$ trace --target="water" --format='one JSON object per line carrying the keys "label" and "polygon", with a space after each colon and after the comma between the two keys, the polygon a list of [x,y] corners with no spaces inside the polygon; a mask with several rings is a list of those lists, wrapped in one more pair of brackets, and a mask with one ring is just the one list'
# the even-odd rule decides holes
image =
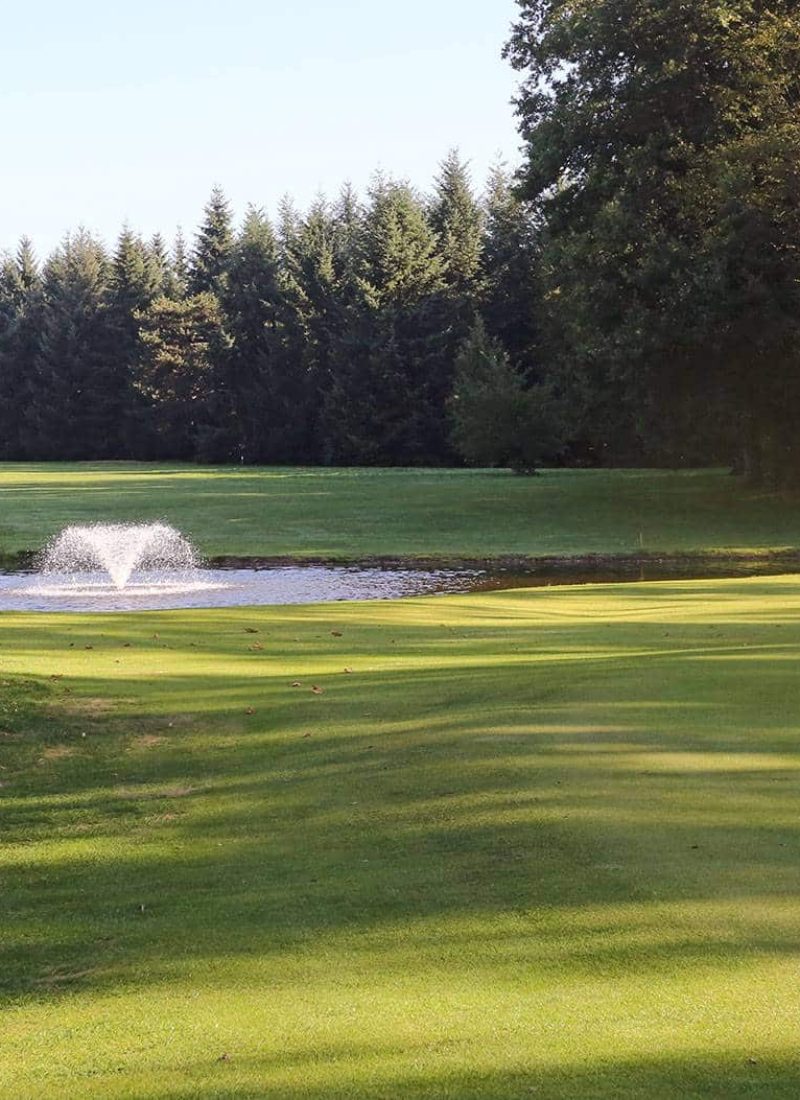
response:
{"label": "water", "polygon": [[313,603],[346,600],[395,599],[407,596],[468,591],[478,576],[474,571],[393,569],[346,567],[299,566],[268,569],[195,570],[189,580],[184,577],[171,580],[167,574],[134,573],[134,582],[118,589],[104,574],[88,572],[74,574],[66,581],[53,582],[52,574],[0,575],[0,610],[21,611],[106,612]]}

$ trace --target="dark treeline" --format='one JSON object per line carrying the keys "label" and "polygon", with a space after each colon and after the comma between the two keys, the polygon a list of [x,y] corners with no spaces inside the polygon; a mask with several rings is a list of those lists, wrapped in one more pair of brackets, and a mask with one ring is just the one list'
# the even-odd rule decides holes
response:
{"label": "dark treeline", "polygon": [[476,199],[465,165],[454,152],[444,161],[432,195],[422,196],[406,184],[377,176],[364,202],[347,187],[333,203],[321,199],[302,215],[286,199],[275,224],[253,207],[237,229],[222,190],[214,189],[195,239],[168,246],[159,235],[147,241],[125,227],[111,253],[87,232],[72,233],[39,268],[27,239],[3,262],[0,280],[0,454],[4,459],[180,459],[258,463],[437,464],[456,459],[452,438],[454,378],[468,336],[501,356],[517,389],[535,383],[535,243],[531,210],[517,198],[503,169],[493,172],[485,196]]}

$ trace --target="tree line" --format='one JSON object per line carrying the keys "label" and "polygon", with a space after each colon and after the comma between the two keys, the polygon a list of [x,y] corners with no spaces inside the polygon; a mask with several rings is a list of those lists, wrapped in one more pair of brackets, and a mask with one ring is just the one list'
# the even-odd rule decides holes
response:
{"label": "tree line", "polygon": [[110,254],[96,237],[82,230],[68,236],[40,267],[26,238],[0,268],[0,457],[7,459],[180,459],[246,463],[441,464],[470,453],[459,448],[455,391],[458,370],[500,361],[515,392],[536,384],[536,237],[532,211],[516,194],[507,171],[494,170],[484,196],[476,197],[464,161],[454,152],[445,159],[431,195],[418,194],[409,184],[377,175],[364,201],[347,186],[334,203],[321,198],[302,214],[285,199],[275,223],[253,206],[237,228],[223,191],[214,188],[193,242],[179,236],[170,248],[158,234],[149,241],[125,226]]}

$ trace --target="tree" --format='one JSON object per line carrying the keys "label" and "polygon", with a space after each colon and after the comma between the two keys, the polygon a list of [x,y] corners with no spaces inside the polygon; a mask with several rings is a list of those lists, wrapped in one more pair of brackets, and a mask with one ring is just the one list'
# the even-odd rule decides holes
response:
{"label": "tree", "polygon": [[441,165],[431,212],[431,221],[438,238],[439,252],[443,261],[444,281],[453,298],[465,302],[473,301],[480,281],[483,244],[483,213],[473,193],[468,169],[456,150],[452,150]]}
{"label": "tree", "polygon": [[228,358],[228,383],[236,419],[237,445],[241,459],[250,462],[284,461],[293,450],[286,445],[288,434],[294,430],[296,410],[285,389],[283,327],[282,318],[284,306],[279,280],[277,241],[270,222],[261,210],[251,207],[248,211],[231,256],[229,281],[225,304],[231,346]]}
{"label": "tree", "polygon": [[350,299],[325,400],[324,422],[333,460],[368,463],[417,464],[437,461],[443,450],[444,399],[438,367],[440,329],[431,300],[444,289],[443,262],[437,251],[437,240],[420,197],[407,185],[378,177],[373,185],[363,225],[363,252],[358,263],[363,273],[357,280],[358,293]]}
{"label": "tree", "polygon": [[[799,464],[794,428],[800,407],[795,378],[800,285],[800,210],[797,165],[800,160],[800,127],[796,116],[800,14],[789,0],[766,4],[750,0],[595,0],[520,0],[520,15],[506,52],[525,77],[516,104],[527,155],[521,175],[521,193],[536,205],[543,224],[542,282],[547,324],[564,370],[573,376],[590,418],[610,437],[635,437],[677,453],[686,442],[696,447],[701,434],[709,455],[744,444],[750,469],[779,481]],[[693,408],[693,439],[680,439],[688,405]]]}
{"label": "tree", "polygon": [[171,277],[164,288],[165,296],[177,301],[187,296],[189,287],[190,273],[190,266],[186,241],[182,231],[179,227],[174,240],[171,258]]}
{"label": "tree", "polygon": [[66,239],[45,265],[38,343],[29,400],[22,429],[25,451],[38,457],[68,459],[118,457],[120,453],[119,432],[124,418],[125,368],[117,355],[108,313],[109,261],[101,244],[83,230]]}
{"label": "tree", "polygon": [[16,459],[26,457],[24,423],[31,397],[39,339],[41,296],[41,279],[31,241],[23,236],[14,257],[7,256],[0,269],[0,455],[5,458]]}
{"label": "tree", "polygon": [[511,175],[501,167],[496,167],[490,174],[485,201],[485,228],[481,259],[482,287],[480,311],[490,335],[502,345],[515,368],[527,376],[531,375],[537,365],[537,350],[541,337],[539,321],[539,243],[534,218],[529,204],[523,203],[515,192]]}
{"label": "tree", "polygon": [[146,310],[138,314],[143,349],[134,384],[148,406],[148,415],[152,420],[159,457],[217,459],[224,457],[214,453],[214,441],[221,422],[220,407],[225,400],[220,391],[216,367],[224,350],[225,339],[219,302],[215,295],[204,293],[177,301],[164,297],[156,298]]}
{"label": "tree", "polygon": [[111,262],[107,295],[107,324],[119,370],[121,417],[118,429],[122,453],[128,456],[146,455],[149,449],[146,440],[147,430],[142,408],[133,385],[142,352],[137,314],[147,309],[159,292],[162,275],[157,261],[141,239],[126,226],[122,230]]}
{"label": "tree", "polygon": [[232,252],[234,239],[230,206],[221,188],[215,185],[204,211],[204,219],[198,231],[189,271],[189,290],[191,294],[213,293],[220,297],[224,292],[229,260]]}
{"label": "tree", "polygon": [[556,457],[563,450],[559,412],[552,395],[544,386],[528,387],[498,342],[490,338],[482,320],[477,320],[457,357],[454,388],[449,407],[451,415],[453,444],[457,452],[470,464],[484,466],[508,466],[520,473],[532,473],[544,460]]}

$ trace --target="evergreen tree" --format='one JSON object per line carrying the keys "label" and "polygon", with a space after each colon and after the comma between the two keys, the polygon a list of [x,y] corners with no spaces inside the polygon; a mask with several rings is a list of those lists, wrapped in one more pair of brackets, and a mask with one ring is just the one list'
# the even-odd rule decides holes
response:
{"label": "evergreen tree", "polygon": [[472,190],[468,169],[456,150],[452,150],[442,164],[436,184],[436,192],[431,213],[431,220],[438,237],[439,252],[442,258],[445,284],[453,298],[465,303],[473,303],[481,277],[481,265],[483,245],[483,214]]}
{"label": "evergreen tree", "polygon": [[23,237],[14,257],[6,257],[0,269],[0,456],[9,460],[26,457],[22,427],[31,396],[40,328],[41,283],[38,266],[30,239]]}
{"label": "evergreen tree", "polygon": [[159,259],[129,227],[123,227],[111,262],[107,300],[108,304],[107,322],[119,373],[120,399],[122,414],[118,428],[121,454],[130,457],[148,457],[151,447],[145,411],[133,384],[143,352],[137,315],[148,308],[159,292],[163,273],[159,266]]}
{"label": "evergreen tree", "polygon": [[468,463],[483,466],[508,466],[520,473],[532,473],[544,460],[556,457],[562,449],[560,415],[550,392],[542,386],[527,386],[521,373],[513,367],[501,345],[489,337],[482,321],[477,320],[457,357],[454,389],[450,404],[454,448]]}
{"label": "evergreen tree", "polygon": [[23,429],[23,443],[28,453],[38,457],[69,459],[118,457],[121,452],[120,435],[124,414],[125,384],[124,367],[117,356],[109,321],[107,300],[110,266],[102,246],[83,230],[65,240],[64,244],[51,256],[45,268],[38,348]]}
{"label": "evergreen tree", "polygon": [[232,342],[229,358],[229,384],[237,422],[237,447],[241,460],[249,462],[282,462],[293,449],[294,405],[291,393],[287,391],[283,339],[283,300],[279,282],[277,241],[270,222],[260,209],[250,207],[232,253],[229,285],[225,303],[228,327]]}
{"label": "evergreen tree", "polygon": [[323,424],[326,396],[330,389],[334,361],[341,340],[345,307],[342,298],[341,271],[339,266],[340,228],[335,215],[322,198],[314,203],[306,216],[300,219],[289,202],[282,205],[280,227],[281,285],[284,323],[283,390],[294,405],[292,439],[286,438],[285,446],[291,444],[291,455],[305,454],[306,460],[319,461],[327,457],[326,429]]}
{"label": "evergreen tree", "polygon": [[190,270],[187,245],[182,230],[178,228],[173,245],[171,257],[171,276],[165,288],[165,296],[177,301],[187,296],[189,288]]}
{"label": "evergreen tree", "polygon": [[206,293],[177,301],[164,297],[156,298],[145,311],[137,314],[143,349],[134,384],[148,406],[148,416],[153,425],[156,452],[159,457],[182,459],[225,459],[233,456],[215,453],[217,436],[220,426],[219,408],[224,398],[219,394],[217,365],[226,348],[219,302],[215,295]]}
{"label": "evergreen tree", "polygon": [[188,283],[190,294],[213,293],[220,297],[224,294],[228,266],[233,246],[234,238],[230,206],[221,188],[215,185],[204,211],[204,219],[198,231],[190,267]]}
{"label": "evergreen tree", "polygon": [[[350,312],[326,397],[324,420],[333,458],[340,461],[377,462],[392,464],[435,462],[441,453],[444,400],[436,367],[440,349],[436,315],[430,308],[430,299],[444,289],[443,262],[437,251],[437,241],[422,202],[407,184],[376,178],[364,224],[364,275],[359,280],[361,300]],[[384,428],[391,421],[391,433]]]}
{"label": "evergreen tree", "polygon": [[146,247],[148,263],[150,267],[154,296],[171,296],[174,286],[174,275],[170,253],[164,238],[160,233],[155,233]]}
{"label": "evergreen tree", "polygon": [[480,301],[480,309],[490,335],[497,340],[508,354],[513,365],[525,375],[530,375],[534,368],[539,337],[538,315],[540,290],[538,284],[539,251],[534,222],[530,208],[519,199],[513,188],[511,175],[498,166],[490,175],[485,202],[485,233],[481,261],[483,290]]}

